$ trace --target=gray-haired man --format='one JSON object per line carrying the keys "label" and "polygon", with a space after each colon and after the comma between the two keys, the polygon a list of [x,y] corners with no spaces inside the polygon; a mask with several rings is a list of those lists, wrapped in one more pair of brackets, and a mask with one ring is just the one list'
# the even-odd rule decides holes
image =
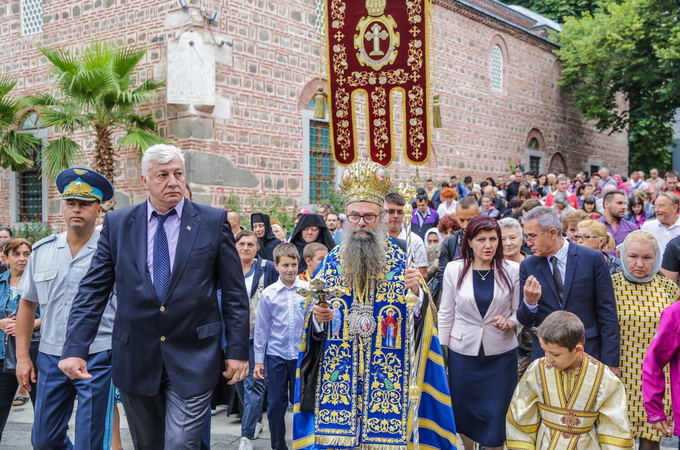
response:
{"label": "gray-haired man", "polygon": [[[115,288],[119,302],[112,333],[113,382],[120,389],[135,448],[147,449],[181,449],[198,447],[213,388],[217,384],[222,356],[222,320],[226,325],[226,376],[234,384],[248,373],[248,299],[226,211],[199,205],[184,198],[186,184],[183,154],[177,147],[157,144],[146,151],[142,160],[142,180],[150,194],[146,203],[107,213],[97,250],[73,304],[60,368],[70,377],[76,379],[88,377],[87,348],[93,337],[109,293]],[[222,305],[218,308],[217,291],[221,287]]]}
{"label": "gray-haired man", "polygon": [[[619,326],[615,299],[610,274],[601,252],[575,244],[563,238],[560,220],[550,207],[536,207],[524,215],[524,237],[533,254],[520,264],[520,305],[517,312],[518,320],[526,327],[539,326],[550,313],[559,310],[571,311],[580,318],[586,329],[585,351],[589,354],[617,371],[619,363]],[[532,360],[542,356],[543,352],[535,336],[532,351]]]}

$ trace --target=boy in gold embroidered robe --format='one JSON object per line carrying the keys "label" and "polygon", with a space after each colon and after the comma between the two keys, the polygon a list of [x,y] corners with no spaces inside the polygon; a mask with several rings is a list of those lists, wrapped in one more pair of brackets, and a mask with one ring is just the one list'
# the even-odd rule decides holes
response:
{"label": "boy in gold embroidered robe", "polygon": [[577,449],[581,450],[635,448],[630,432],[625,391],[622,383],[605,365],[584,353],[585,330],[581,321],[573,314],[566,311],[557,311],[548,316],[538,329],[539,340],[546,356],[535,361],[531,364],[515,390],[506,421],[508,449]]}

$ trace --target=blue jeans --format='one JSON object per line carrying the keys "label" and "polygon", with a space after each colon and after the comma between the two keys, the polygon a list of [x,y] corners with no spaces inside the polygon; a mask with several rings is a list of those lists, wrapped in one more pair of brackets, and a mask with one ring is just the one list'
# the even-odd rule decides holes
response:
{"label": "blue jeans", "polygon": [[271,446],[273,450],[288,450],[285,438],[286,431],[285,424],[285,415],[287,410],[288,404],[293,402],[295,379],[297,360],[288,360],[281,357],[266,355],[265,360],[265,366],[267,369],[267,378],[269,389],[269,393],[267,409],[271,438]]}
{"label": "blue jeans", "polygon": [[254,352],[253,339],[250,339],[249,348],[249,370],[248,374],[244,380],[236,384],[236,390],[243,407],[241,437],[255,438],[255,430],[257,423],[262,421],[262,411],[265,392],[265,381],[255,379],[253,375],[255,363],[254,360]]}

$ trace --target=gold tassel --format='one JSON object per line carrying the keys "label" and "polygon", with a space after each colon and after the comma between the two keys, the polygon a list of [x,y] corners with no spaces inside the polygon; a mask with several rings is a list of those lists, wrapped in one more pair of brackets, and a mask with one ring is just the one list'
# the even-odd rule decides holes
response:
{"label": "gold tassel", "polygon": [[314,117],[316,119],[324,119],[326,115],[326,104],[325,100],[327,95],[324,93],[323,86],[320,85],[317,89],[317,91],[314,97],[315,102]]}
{"label": "gold tassel", "polygon": [[440,99],[439,94],[434,94],[433,99],[433,128],[442,128],[442,122],[440,104]]}

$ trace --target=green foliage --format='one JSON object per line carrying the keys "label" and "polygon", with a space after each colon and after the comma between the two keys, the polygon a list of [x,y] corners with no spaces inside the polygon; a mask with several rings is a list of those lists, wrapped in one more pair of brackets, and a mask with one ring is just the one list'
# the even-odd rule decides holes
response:
{"label": "green foliage", "polygon": [[344,202],[344,196],[339,189],[330,185],[328,193],[328,202],[331,206],[331,210],[337,214],[343,213],[345,209]]}
{"label": "green foliage", "polygon": [[[252,212],[260,212],[269,215],[270,219],[277,219],[282,225],[286,233],[289,234],[293,231],[295,224],[296,212],[287,207],[284,200],[280,196],[277,195],[273,196],[266,196],[263,198],[258,196],[254,196],[249,199],[250,206],[249,210]],[[250,225],[248,222],[248,227],[250,230]]]}
{"label": "green foliage", "polygon": [[28,240],[29,242],[34,243],[42,239],[56,233],[48,224],[33,219],[24,221],[18,228],[13,229],[13,236],[16,238],[23,238]]}
{"label": "green foliage", "polygon": [[240,203],[240,198],[231,192],[228,196],[224,196],[223,207],[228,211],[232,211],[240,214],[242,209]]}
{"label": "green foliage", "polygon": [[605,0],[599,3],[600,9],[577,18],[566,18],[559,40],[562,46],[557,52],[563,62],[562,83],[573,96],[574,104],[583,112],[585,119],[594,121],[600,131],[629,131],[629,167],[648,171],[652,166],[664,169],[670,162],[669,148],[672,137],[671,124],[676,110],[680,105],[680,78],[677,74],[680,57],[680,23],[678,19],[678,3],[668,0]]}
{"label": "green foliage", "polygon": [[594,12],[598,7],[598,2],[590,0],[513,0],[511,4],[523,6],[556,21],[561,22],[567,17],[572,16],[579,16],[586,12]]}
{"label": "green foliage", "polygon": [[[73,134],[81,129],[94,130],[95,152],[94,168],[113,181],[116,148],[128,147],[137,149],[141,152],[152,145],[171,142],[157,135],[157,124],[152,114],[140,115],[139,109],[157,97],[157,90],[165,84],[157,80],[147,80],[137,84],[135,73],[138,65],[146,53],[146,48],[135,46],[118,46],[103,42],[94,42],[77,54],[63,48],[38,45],[38,49],[50,61],[55,77],[57,94],[42,93],[29,98],[29,103],[39,110],[44,126],[54,126],[66,135],[49,143],[44,152],[45,163],[43,169],[47,176],[54,177],[60,171],[74,164],[82,157],[82,151],[79,145],[71,139]],[[122,130],[124,134],[114,147],[111,134]]]}
{"label": "green foliage", "polygon": [[26,133],[20,133],[15,130],[20,127],[24,117],[22,111],[25,105],[20,101],[10,96],[10,93],[16,84],[16,81],[8,77],[0,75],[0,167],[10,169],[16,172],[20,172],[29,168],[33,163],[33,159],[36,152],[39,148],[41,141],[30,134]]}
{"label": "green foliage", "polygon": [[241,214],[241,224],[248,229],[251,229],[248,215],[244,214],[244,211],[257,212],[267,214],[272,219],[277,219],[282,225],[287,233],[294,231],[296,211],[287,206],[283,198],[279,196],[265,196],[255,195],[248,198],[246,204],[242,206],[240,198],[232,193],[223,197],[223,206],[226,210],[236,212]]}

